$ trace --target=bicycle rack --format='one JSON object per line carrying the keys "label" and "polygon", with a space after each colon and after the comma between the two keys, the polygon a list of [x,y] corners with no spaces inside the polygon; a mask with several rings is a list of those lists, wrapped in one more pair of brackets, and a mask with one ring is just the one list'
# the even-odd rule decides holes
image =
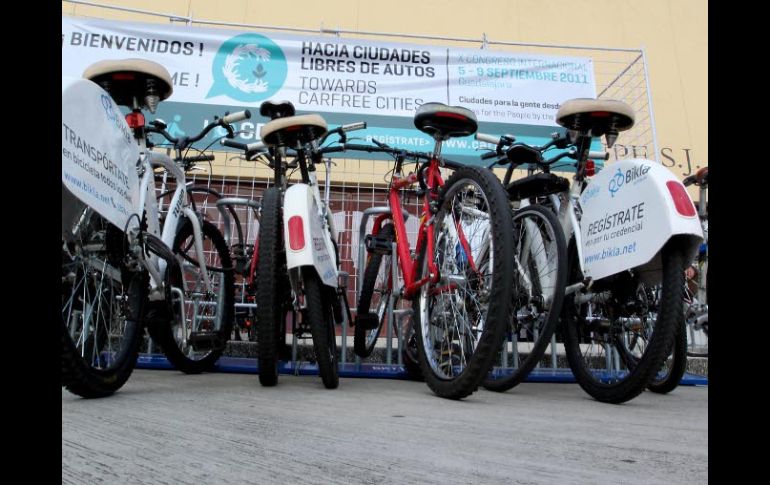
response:
{"label": "bicycle rack", "polygon": [[[362,216],[359,227],[358,273],[360,278],[364,271],[367,251],[365,245],[366,228],[370,217],[373,215],[392,215],[390,208],[386,206],[372,207],[364,210]],[[386,309],[388,322],[386,338],[386,364],[392,364],[392,344],[394,315],[394,290],[389,297]],[[397,255],[396,244],[392,242],[392,255],[391,260],[392,280],[395,285],[398,280],[398,259]],[[347,325],[343,325],[342,334],[342,348],[341,361],[344,365],[346,361],[346,347]],[[360,298],[361,288],[360,280],[356,286],[356,304]],[[398,334],[399,342],[399,349],[402,349],[403,339],[403,332],[399,330]],[[409,218],[409,214],[406,210],[402,209],[402,213],[405,221]],[[400,351],[396,362],[402,366],[402,359]],[[360,365],[361,361],[360,357],[356,356],[355,365]],[[403,318],[404,313],[400,313],[398,317]],[[405,312],[401,310],[396,310],[395,312]]]}

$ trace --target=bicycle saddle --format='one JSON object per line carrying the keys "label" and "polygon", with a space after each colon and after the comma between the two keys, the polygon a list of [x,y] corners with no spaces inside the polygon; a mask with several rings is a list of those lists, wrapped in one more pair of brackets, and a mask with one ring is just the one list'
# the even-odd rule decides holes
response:
{"label": "bicycle saddle", "polygon": [[292,116],[274,119],[262,126],[260,133],[262,142],[270,146],[284,146],[297,149],[302,147],[301,145],[322,137],[327,131],[327,124],[321,116],[316,114],[311,114],[307,115]]}
{"label": "bicycle saddle", "polygon": [[276,102],[266,101],[260,105],[260,115],[263,116],[268,117],[272,120],[279,118],[293,116],[295,115],[295,109],[292,103],[288,101],[280,101]]}
{"label": "bicycle saddle", "polygon": [[633,108],[621,101],[613,100],[582,98],[577,98],[565,102],[559,109],[556,115],[556,119],[558,124],[569,129],[579,131],[591,131],[593,136],[598,137],[610,132],[618,132],[628,130],[634,125],[635,119]]}
{"label": "bicycle saddle", "polygon": [[171,76],[163,66],[157,63],[141,59],[123,59],[119,60],[106,60],[97,62],[88,67],[83,73],[83,77],[92,81],[99,85],[108,92],[117,104],[133,108],[135,98],[140,108],[148,108],[153,114],[159,102],[168,98],[173,92]]}
{"label": "bicycle saddle", "polygon": [[478,125],[477,120],[473,112],[466,108],[455,106],[449,106],[442,103],[431,102],[423,104],[418,108],[415,114],[414,121],[415,126],[421,131],[441,141],[446,140],[452,137],[460,137],[472,135],[477,131]]}

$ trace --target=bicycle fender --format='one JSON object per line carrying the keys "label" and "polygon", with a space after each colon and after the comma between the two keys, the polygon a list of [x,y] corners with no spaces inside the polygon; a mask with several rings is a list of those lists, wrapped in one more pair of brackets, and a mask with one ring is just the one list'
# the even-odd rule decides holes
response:
{"label": "bicycle fender", "polygon": [[284,198],[283,220],[287,265],[288,269],[306,266],[313,266],[325,285],[337,288],[337,263],[333,245],[329,231],[324,228],[322,211],[316,202],[310,186],[306,184],[295,184],[287,189]]}
{"label": "bicycle fender", "polygon": [[580,196],[582,215],[580,225],[582,240],[582,254],[585,275],[595,280],[630,269],[644,271],[649,282],[660,278],[661,265],[660,251],[669,240],[676,236],[683,239],[688,261],[694,256],[703,237],[700,222],[692,200],[682,184],[673,172],[656,162],[643,159],[629,159],[610,164],[590,181]]}
{"label": "bicycle fender", "polygon": [[[136,165],[139,158],[139,148],[119,108],[106,91],[91,80],[62,76],[62,184],[70,193],[121,229],[125,227],[130,215],[136,212],[139,201],[139,179],[137,175]],[[138,218],[133,218],[131,223],[136,224]]]}

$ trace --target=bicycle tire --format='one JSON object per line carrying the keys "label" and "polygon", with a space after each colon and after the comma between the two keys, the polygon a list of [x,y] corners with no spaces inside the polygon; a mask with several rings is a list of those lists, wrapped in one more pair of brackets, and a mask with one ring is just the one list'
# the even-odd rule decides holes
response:
{"label": "bicycle tire", "polygon": [[687,347],[686,326],[684,319],[678,326],[673,345],[672,351],[662,367],[648,387],[650,391],[661,394],[666,394],[674,390],[679,384],[686,370],[687,364]]}
{"label": "bicycle tire", "polygon": [[[613,370],[592,372],[591,363],[603,361],[602,355],[585,358],[580,346],[584,339],[590,352],[595,342],[603,349],[605,360],[608,355],[607,347],[613,352],[621,335],[619,328],[620,323],[617,319],[609,320],[607,325],[591,323],[583,315],[588,309],[588,303],[576,305],[575,294],[567,295],[563,306],[562,320],[567,358],[572,372],[581,388],[598,401],[617,404],[629,401],[640,394],[654,378],[672,347],[678,321],[682,314],[684,279],[684,253],[676,239],[672,239],[661,249],[662,275],[659,312],[652,332],[641,357],[633,368],[620,372]],[[601,315],[602,310],[619,307],[619,301],[628,291],[623,291],[624,287],[634,287],[633,292],[637,291],[638,279],[626,271],[593,283],[592,291],[595,295],[604,294],[605,307],[596,302],[596,314]],[[570,282],[581,278],[573,239],[570,244]]]}
{"label": "bicycle tire", "polygon": [[[122,263],[126,248],[123,233],[90,209],[86,209],[77,238],[67,243],[63,240],[62,257],[62,318],[61,323],[62,387],[83,398],[99,398],[111,395],[125,384],[135,367],[143,337],[143,315],[148,289],[148,275],[142,271],[130,271]],[[114,278],[118,273],[120,280]]]}
{"label": "bicycle tire", "polygon": [[307,321],[311,331],[313,345],[320,376],[324,385],[328,389],[338,388],[339,382],[337,359],[337,353],[334,316],[330,299],[332,297],[331,292],[322,283],[314,268],[304,267],[303,272],[304,289],[307,307],[303,312],[303,316]]}
{"label": "bicycle tire", "polygon": [[419,355],[417,347],[418,344],[415,330],[413,318],[410,317],[401,329],[404,334],[403,343],[404,347],[401,350],[402,362],[409,378],[416,381],[425,381],[422,371],[419,361]]}
{"label": "bicycle tire", "polygon": [[[515,286],[514,301],[507,334],[511,336],[512,344],[518,351],[507,354],[508,339],[504,339],[505,352],[500,352],[501,360],[508,364],[508,355],[514,364],[512,372],[499,378],[486,377],[484,387],[490,391],[504,392],[523,382],[541,359],[551,341],[562,307],[567,276],[567,249],[563,231],[553,211],[543,206],[531,205],[515,211],[513,216],[515,261],[517,268],[513,281]],[[525,339],[532,342],[532,346],[525,358],[518,350],[520,332],[526,332]],[[540,221],[539,225],[533,218]]]}
{"label": "bicycle tire", "polygon": [[[511,223],[511,211],[506,194],[500,182],[491,171],[470,167],[461,167],[454,171],[440,192],[434,221],[436,254],[433,255],[440,271],[443,263],[447,264],[443,278],[464,280],[464,295],[457,296],[452,287],[453,283],[437,287],[430,283],[423,285],[413,303],[420,366],[427,385],[439,396],[450,399],[461,399],[475,392],[488,373],[497,350],[501,345],[510,310],[513,288],[505,281],[514,271],[513,257],[508,249],[512,246],[513,234]],[[481,219],[486,219],[487,230],[483,230],[484,224],[467,227],[482,230],[482,235],[472,234],[464,239],[469,247],[472,240],[480,241],[483,253],[477,253],[475,258],[481,268],[492,260],[491,275],[472,270],[460,239],[452,246],[450,225],[441,226],[448,216],[453,218],[457,208],[462,216],[489,211]],[[456,314],[447,307],[452,305],[452,299],[461,298],[473,321],[457,325]],[[420,251],[415,280],[427,274],[426,244]],[[444,325],[450,318],[454,329],[443,335],[437,335]],[[476,285],[488,285],[479,292],[466,290]],[[450,274],[449,266],[453,266],[458,275]],[[456,195],[462,198],[457,205],[453,199]],[[454,224],[460,224],[459,220],[453,219]],[[446,244],[447,253],[441,252]]]}
{"label": "bicycle tire", "polygon": [[276,386],[278,378],[278,368],[280,360],[280,349],[285,340],[285,307],[287,303],[288,279],[284,242],[281,197],[281,191],[276,187],[270,187],[264,191],[262,198],[260,224],[258,239],[258,261],[256,269],[256,331],[258,350],[259,380],[262,386]]}
{"label": "bicycle tire", "polygon": [[[193,226],[186,218],[181,224],[175,237],[173,252],[184,260],[181,267],[177,261],[167,267],[171,287],[183,289],[185,305],[184,311],[180,310],[179,303],[173,302],[174,294],[169,293],[171,319],[166,321],[153,321],[148,327],[151,336],[160,346],[169,362],[178,370],[187,374],[197,374],[212,370],[224,351],[226,343],[231,337],[234,315],[234,270],[229,250],[223,236],[214,224],[207,221],[201,221],[202,241],[208,274],[214,290],[210,295],[204,287],[194,247]],[[196,344],[190,341],[193,336],[205,343]],[[202,322],[203,330],[194,326],[196,320]],[[215,298],[216,304],[210,305]]]}
{"label": "bicycle tire", "polygon": [[[366,329],[361,325],[354,325],[354,351],[360,358],[366,358],[370,356],[374,349],[383,326],[387,320],[386,303],[392,291],[392,286],[388,288],[388,283],[391,279],[391,256],[373,253],[369,257],[365,269],[360,296],[357,307],[357,316],[372,312],[378,317],[378,326],[374,329]],[[393,224],[385,224],[378,233],[379,237],[392,239],[396,236]],[[371,311],[372,300],[375,295],[377,282],[383,268],[385,282],[380,279],[380,283],[386,286],[378,291],[379,295],[375,304],[375,312]],[[394,302],[395,310],[397,302]]]}

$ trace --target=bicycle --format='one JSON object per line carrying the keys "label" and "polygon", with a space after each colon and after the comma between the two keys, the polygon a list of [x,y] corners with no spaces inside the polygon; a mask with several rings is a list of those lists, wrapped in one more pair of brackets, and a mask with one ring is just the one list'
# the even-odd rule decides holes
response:
{"label": "bicycle", "polygon": [[[422,376],[434,393],[444,398],[461,399],[475,392],[491,365],[494,352],[500,345],[512,295],[504,278],[515,270],[507,248],[513,237],[510,221],[510,209],[499,181],[488,171],[456,163],[441,157],[441,146],[446,139],[471,135],[478,129],[474,113],[464,108],[427,102],[419,107],[414,118],[415,127],[434,138],[433,153],[408,152],[374,141],[376,146],[347,144],[345,149],[387,153],[395,157],[395,165],[388,189],[388,205],[374,221],[373,232],[366,238],[366,248],[370,255],[360,290],[355,326],[370,331],[360,333],[367,341],[356,347],[372,347],[387,316],[392,321],[392,310],[401,298],[412,301],[416,348]],[[423,205],[415,253],[411,254],[405,227],[400,191],[419,182]],[[405,158],[416,159],[418,166],[416,173],[401,176]],[[452,168],[453,174],[444,182],[439,168]],[[386,256],[395,253],[393,264],[389,269]],[[381,284],[376,287],[377,278],[367,276],[381,274]],[[376,292],[378,299],[373,303],[371,297]],[[384,310],[382,301],[387,302],[388,310]],[[402,279],[404,286],[396,287]]]}
{"label": "bicycle", "polygon": [[[260,113],[272,119],[261,128],[262,143],[268,147],[267,158],[274,171],[274,184],[263,192],[261,203],[260,227],[255,254],[256,330],[258,345],[259,379],[263,387],[276,385],[281,354],[285,351],[286,314],[292,311],[292,332],[297,340],[310,333],[321,379],[325,387],[331,389],[339,386],[335,324],[343,321],[343,310],[349,315],[346,296],[347,274],[338,270],[337,234],[329,206],[331,161],[323,159],[323,154],[342,150],[341,146],[321,147],[328,137],[336,133],[344,144],[346,132],[365,128],[366,123],[352,123],[329,130],[325,121],[318,115],[296,115],[292,103],[267,101],[260,107]],[[315,167],[321,164],[326,167],[325,194],[321,197]],[[302,181],[288,186],[288,168],[299,168]],[[291,149],[297,154],[291,162],[287,158]],[[243,150],[243,144],[227,143]],[[297,322],[297,312],[303,317]]]}
{"label": "bicycle", "polygon": [[[684,319],[678,326],[673,347],[662,367],[648,387],[652,392],[664,394],[670,392],[677,387],[687,368],[687,357],[708,357],[708,302],[706,298],[707,288],[708,248],[707,192],[708,184],[708,167],[704,167],[694,174],[683,179],[683,186],[697,185],[700,189],[698,213],[704,237],[693,264],[685,271],[684,300]],[[654,309],[656,301],[651,299]],[[653,296],[657,293],[653,289]],[[691,270],[694,274],[688,275]]]}
{"label": "bicycle", "polygon": [[[139,59],[99,61],[84,72],[84,80],[62,76],[62,386],[83,397],[100,397],[112,394],[126,382],[135,365],[145,324],[158,332],[172,320],[185,327],[189,310],[194,323],[198,305],[201,297],[224,293],[215,291],[216,286],[227,288],[223,282],[232,269],[224,256],[217,268],[208,266],[204,253],[204,235],[218,247],[221,236],[213,226],[200,222],[190,207],[186,196],[184,171],[167,156],[147,150],[143,108],[155,113],[158,103],[172,94],[171,77],[162,65]],[[161,227],[153,180],[155,168],[163,168],[177,181],[170,210]],[[204,318],[216,326],[228,321],[228,305],[218,304],[215,315]],[[216,122],[222,127],[248,117],[248,112],[227,115]],[[124,119],[117,105],[127,106],[132,110]],[[184,241],[190,241],[191,255],[182,250]],[[214,270],[218,276],[209,275],[208,269]]]}
{"label": "bicycle", "polygon": [[[545,161],[541,154],[551,148],[567,148],[567,141],[555,134],[550,142],[540,147],[517,143],[513,135],[498,137],[477,132],[474,138],[496,146],[494,150],[481,156],[482,160],[498,158],[486,168],[491,169],[498,165],[508,165],[502,182],[514,211],[512,221],[514,229],[515,245],[512,252],[517,270],[512,280],[515,296],[504,342],[500,351],[500,369],[491,371],[483,383],[486,389],[498,392],[506,391],[523,382],[532,370],[540,364],[554,333],[562,306],[567,276],[567,246],[564,233],[554,212],[546,205],[548,196],[568,190],[569,181],[550,172],[551,165],[559,160]],[[527,176],[511,182],[513,170],[522,166],[527,166]],[[589,152],[589,158],[606,158],[608,154]],[[552,358],[556,358],[554,347]]]}
{"label": "bicycle", "polygon": [[[632,128],[634,121],[633,109],[621,102],[610,100],[575,99],[565,102],[557,112],[556,121],[568,131],[562,136],[557,135],[550,145],[569,149],[542,163],[550,164],[567,157],[575,160],[576,172],[570,185],[548,195],[547,201],[558,217],[560,226],[569,241],[567,248],[568,276],[563,305],[559,319],[568,361],[578,383],[590,395],[601,402],[620,403],[633,399],[652,381],[669,351],[681,316],[684,261],[697,247],[703,237],[693,204],[684,187],[669,170],[654,162],[638,159],[619,161],[596,175],[594,162],[589,159],[592,138],[604,136],[608,147],[612,147],[620,132]],[[644,300],[645,286],[653,286],[661,283],[659,308],[653,319]],[[500,137],[501,147],[511,146],[511,141]],[[536,159],[545,151],[533,146]]]}

